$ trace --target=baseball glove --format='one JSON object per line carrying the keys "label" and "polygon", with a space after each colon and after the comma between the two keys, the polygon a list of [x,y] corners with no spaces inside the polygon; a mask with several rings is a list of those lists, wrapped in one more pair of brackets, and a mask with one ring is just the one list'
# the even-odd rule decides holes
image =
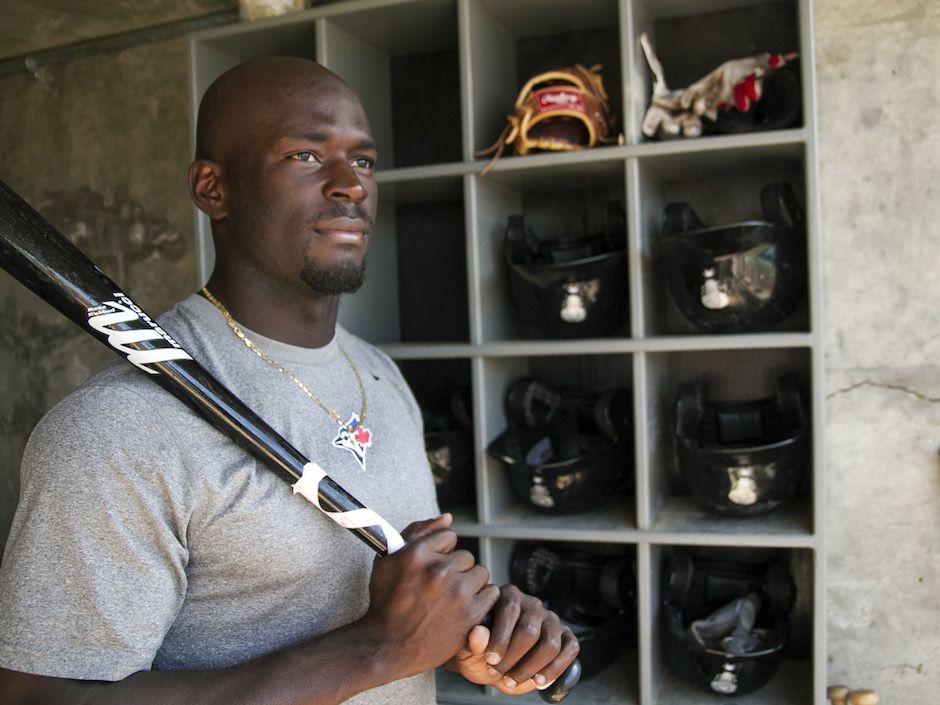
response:
{"label": "baseball glove", "polygon": [[548,71],[535,75],[519,91],[512,114],[507,117],[508,123],[494,144],[484,150],[477,152],[477,157],[495,153],[492,159],[480,176],[486,175],[501,156],[506,146],[511,145],[519,156],[534,150],[561,151],[589,148],[597,145],[615,144],[621,137],[614,133],[615,118],[610,111],[608,96],[604,88],[599,64],[588,69],[580,64]]}

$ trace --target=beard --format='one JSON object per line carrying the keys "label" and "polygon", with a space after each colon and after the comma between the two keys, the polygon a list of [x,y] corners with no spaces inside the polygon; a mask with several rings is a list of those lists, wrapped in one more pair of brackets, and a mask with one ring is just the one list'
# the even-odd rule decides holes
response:
{"label": "beard", "polygon": [[333,296],[357,291],[363,284],[365,277],[366,263],[357,264],[350,262],[328,267],[324,267],[308,261],[301,272],[301,279],[317,294],[327,296]]}

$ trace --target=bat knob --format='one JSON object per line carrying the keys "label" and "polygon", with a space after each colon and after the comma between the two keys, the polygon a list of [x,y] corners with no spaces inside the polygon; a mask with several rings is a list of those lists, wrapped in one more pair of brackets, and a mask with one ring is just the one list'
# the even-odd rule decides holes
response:
{"label": "bat knob", "polygon": [[578,682],[582,671],[580,662],[576,658],[568,667],[557,679],[545,688],[538,691],[541,698],[544,702],[555,703],[560,702],[567,697]]}

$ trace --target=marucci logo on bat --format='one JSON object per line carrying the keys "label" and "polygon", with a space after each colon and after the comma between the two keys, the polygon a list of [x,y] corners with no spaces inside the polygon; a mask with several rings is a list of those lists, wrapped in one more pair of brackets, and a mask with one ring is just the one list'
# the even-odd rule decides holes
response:
{"label": "marucci logo on bat", "polygon": [[[88,325],[94,330],[107,337],[108,345],[126,356],[128,361],[149,374],[158,374],[157,370],[151,369],[145,365],[172,360],[192,359],[173,338],[135,304],[131,299],[121,292],[114,292],[115,301],[107,301],[88,309]],[[129,345],[163,340],[171,347],[162,347],[140,349]],[[149,328],[125,329],[115,330],[112,326],[133,322],[140,321],[146,324]]]}

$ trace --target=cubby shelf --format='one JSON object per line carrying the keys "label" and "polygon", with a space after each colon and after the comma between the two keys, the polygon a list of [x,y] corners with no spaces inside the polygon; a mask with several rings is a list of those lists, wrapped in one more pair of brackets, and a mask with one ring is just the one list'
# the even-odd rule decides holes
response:
{"label": "cubby shelf", "polygon": [[[342,304],[341,324],[381,347],[400,364],[419,398],[450,382],[468,387],[472,406],[475,502],[454,509],[457,528],[499,582],[509,579],[508,555],[518,541],[548,541],[625,548],[635,558],[637,633],[625,652],[601,673],[581,684],[567,701],[574,705],[686,705],[725,702],[768,705],[823,702],[826,682],[822,302],[811,0],[344,0],[273,19],[196,32],[191,39],[192,106],[216,75],[248,58],[285,53],[315,59],[342,75],[363,99],[379,149],[379,218],[365,287]],[[770,684],[753,694],[727,699],[709,694],[672,674],[664,655],[661,571],[670,554],[687,547],[732,547],[773,550],[785,556],[798,587],[786,658]],[[766,182],[789,180],[805,208],[808,282],[803,300],[786,320],[765,333],[705,334],[688,324],[670,297],[655,244],[665,204],[687,200],[710,224],[760,218],[759,191]],[[521,504],[504,470],[485,450],[505,427],[503,396],[508,384],[523,374],[544,374],[595,389],[607,383],[630,389],[634,425],[631,492],[614,496],[606,507],[574,515],[537,514]],[[744,397],[764,397],[777,375],[792,371],[806,404],[812,448],[806,481],[795,498],[771,514],[745,519],[718,518],[701,509],[675,474],[672,421],[677,383],[706,379]],[[520,213],[537,229],[599,228],[599,214],[611,201],[623,208],[630,314],[618,334],[601,338],[554,340],[529,338],[510,298],[501,244],[508,216]],[[689,139],[647,140],[640,131],[653,81],[638,40],[641,32],[649,33],[672,87],[688,85],[725,60],[764,51],[799,51],[803,109],[800,124],[786,129]],[[580,151],[504,156],[486,178],[479,175],[488,160],[474,155],[497,139],[520,85],[536,72],[576,62],[601,65],[623,144]],[[442,703],[540,702],[535,695],[513,700],[440,672],[437,695]],[[207,221],[198,217],[202,277],[212,269],[212,252]]]}

